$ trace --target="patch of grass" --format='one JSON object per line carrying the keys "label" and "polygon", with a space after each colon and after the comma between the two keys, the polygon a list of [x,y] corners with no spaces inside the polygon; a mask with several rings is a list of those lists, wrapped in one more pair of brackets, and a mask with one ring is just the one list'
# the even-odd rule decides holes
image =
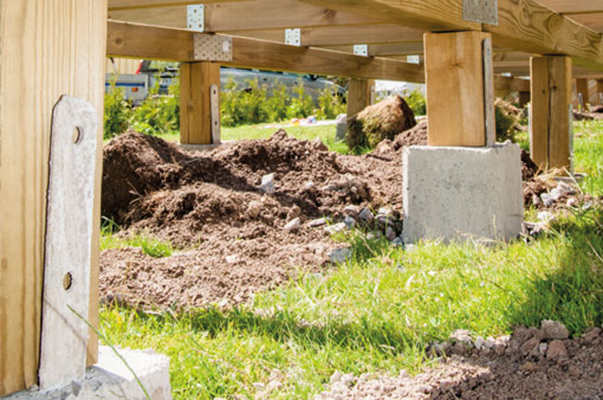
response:
{"label": "patch of grass", "polygon": [[[396,375],[402,368],[415,373],[433,362],[425,355],[425,346],[432,341],[445,340],[453,330],[463,328],[482,336],[508,334],[517,324],[538,325],[543,318],[562,321],[573,335],[580,335],[586,328],[603,324],[603,209],[595,208],[561,218],[551,231],[529,245],[519,241],[487,247],[476,244],[441,244],[427,241],[407,250],[392,247],[385,241],[367,241],[357,233],[345,239],[353,246],[354,258],[345,264],[317,274],[304,275],[275,290],[256,294],[252,303],[233,310],[204,309],[176,315],[170,312],[143,313],[121,308],[104,308],[101,313],[101,330],[112,343],[135,348],[153,348],[172,357],[172,382],[175,399],[209,399],[239,395],[254,399],[258,386],[278,379],[283,385],[270,395],[271,399],[310,398],[322,389],[336,369],[347,373],[388,372]],[[596,132],[602,125],[576,125],[580,133],[576,140],[576,170],[589,173],[589,178],[583,185],[585,191],[596,194],[603,189],[601,141]]]}
{"label": "patch of grass", "polygon": [[118,234],[119,228],[114,223],[110,222],[104,224],[101,230],[101,250],[132,247],[141,248],[144,254],[154,258],[162,258],[171,256],[174,251],[172,244],[168,242],[160,240],[146,233],[140,232],[135,234],[123,235]]}

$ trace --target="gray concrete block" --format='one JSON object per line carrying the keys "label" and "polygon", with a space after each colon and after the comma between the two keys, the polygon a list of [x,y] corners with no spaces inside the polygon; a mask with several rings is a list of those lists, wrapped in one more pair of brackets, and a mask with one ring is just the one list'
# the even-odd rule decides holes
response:
{"label": "gray concrete block", "polygon": [[404,149],[403,155],[404,173],[403,179],[404,227],[403,235],[405,243],[414,243],[422,239],[440,239],[446,242],[465,240],[469,238],[480,240],[509,240],[517,237],[521,233],[524,211],[523,207],[520,148],[516,144],[506,143],[486,148],[413,146]]}
{"label": "gray concrete block", "polygon": [[[99,347],[99,363],[87,370],[85,379],[80,382],[74,382],[61,389],[49,392],[41,392],[35,388],[2,398],[8,400],[114,400],[120,399],[137,400],[148,400],[142,389],[124,363],[107,347]],[[172,400],[169,370],[170,361],[168,357],[158,354],[151,350],[137,351],[126,349],[118,349],[119,354],[125,359],[127,363],[136,373],[152,400]]]}

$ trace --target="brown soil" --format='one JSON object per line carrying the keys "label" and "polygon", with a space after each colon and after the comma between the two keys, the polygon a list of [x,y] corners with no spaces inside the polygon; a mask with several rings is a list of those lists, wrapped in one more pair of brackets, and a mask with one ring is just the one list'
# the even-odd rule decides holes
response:
{"label": "brown soil", "polygon": [[346,399],[429,399],[433,400],[472,399],[510,400],[521,399],[593,400],[603,398],[603,338],[598,329],[580,339],[559,341],[558,345],[565,348],[567,353],[557,357],[541,354],[537,351],[527,355],[518,347],[526,341],[518,341],[515,334],[510,345],[516,345],[514,349],[507,349],[500,355],[493,351],[474,351],[463,356],[455,356],[441,362],[439,366],[415,377],[411,377],[403,372],[397,377],[381,377],[376,379],[369,376],[362,376],[355,386],[347,388],[340,385],[333,385],[330,392],[317,396],[315,400]]}

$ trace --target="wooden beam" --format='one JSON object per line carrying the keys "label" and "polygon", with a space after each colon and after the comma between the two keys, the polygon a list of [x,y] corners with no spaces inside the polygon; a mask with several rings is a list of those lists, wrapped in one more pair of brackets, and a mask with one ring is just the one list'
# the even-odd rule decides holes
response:
{"label": "wooden beam", "polygon": [[597,82],[596,86],[597,90],[597,104],[602,105],[603,105],[603,79],[600,79],[595,82]]}
{"label": "wooden beam", "polygon": [[211,100],[210,90],[212,85],[220,86],[220,65],[207,62],[199,63],[181,63],[180,68],[180,140],[181,144],[195,145],[206,145],[212,143],[212,133]]}
{"label": "wooden beam", "polygon": [[[90,320],[96,326],[98,313],[98,268],[100,228],[100,185],[102,174],[102,128],[107,0],[22,0],[0,2],[0,85],[2,89],[0,96],[0,250],[0,397],[29,387],[37,383],[38,377],[46,212],[47,183],[52,109],[62,95],[66,94],[87,100],[96,107],[99,119],[96,186],[94,218],[96,222],[91,251],[93,262],[91,276]],[[96,362],[98,337],[90,334],[89,363]]]}
{"label": "wooden beam", "polygon": [[[422,41],[417,41],[415,42],[392,43],[384,44],[370,44],[368,47],[369,56],[378,57],[382,57],[406,55],[419,55],[424,53],[424,46]],[[319,46],[323,48],[336,51],[349,52],[353,52],[353,45],[336,45],[334,46]]]}
{"label": "wooden beam", "polygon": [[[534,0],[499,0],[499,25],[482,25],[485,31],[492,33],[495,45],[536,54],[564,54],[572,57],[577,64],[603,71],[603,59],[601,34],[590,29],[541,5]],[[329,0],[329,7],[343,11],[354,12],[369,17],[431,31],[472,30],[481,30],[482,26],[463,20],[463,0],[409,0],[403,1],[381,0]],[[311,4],[324,4],[324,0],[299,0]]]}
{"label": "wooden beam", "polygon": [[374,86],[374,82],[366,79],[350,79],[348,91],[347,104],[347,115],[349,119],[365,109],[366,107],[371,105],[372,97],[372,90]]}
{"label": "wooden beam", "polygon": [[[423,66],[389,59],[357,56],[352,54],[322,49],[290,46],[279,43],[247,38],[233,37],[233,62],[221,62],[222,65],[263,69],[370,79],[385,79],[421,83],[425,81]],[[187,62],[196,62],[194,55],[194,33],[189,31],[112,21],[108,22],[108,56],[145,59],[169,60]],[[524,90],[527,81],[503,77],[495,77],[495,84],[502,89],[515,90]]]}
{"label": "wooden beam", "polygon": [[[357,15],[301,3],[295,0],[254,0],[245,2],[220,4],[210,4],[205,6],[205,32],[232,32],[250,30],[282,29],[291,28],[307,28],[325,26],[341,26],[374,25],[381,24],[382,22]],[[115,20],[178,28],[187,28],[187,6],[172,6],[157,8],[121,10],[110,11],[109,18]]]}
{"label": "wooden beam", "polygon": [[569,57],[552,56],[548,57],[534,57],[531,61],[532,102],[531,113],[530,151],[533,159],[542,169],[553,168],[571,168],[571,125],[570,112],[572,85],[571,78],[572,63]]}
{"label": "wooden beam", "polygon": [[167,7],[179,5],[203,4],[224,3],[244,1],[245,0],[109,0],[108,5],[109,10],[120,10],[135,9],[154,8]]}
{"label": "wooden beam", "polygon": [[[430,33],[425,35],[425,61],[427,88],[427,105],[429,124],[429,146],[457,146],[480,147],[486,145],[486,125],[485,90],[484,75],[493,71],[484,71],[483,42],[491,36],[480,32],[460,32],[456,33]],[[487,106],[495,109],[492,103]]]}
{"label": "wooden beam", "polygon": [[590,100],[589,87],[589,83],[588,79],[582,78],[576,80],[576,90],[578,102],[584,111],[586,106]]}
{"label": "wooden beam", "polygon": [[592,13],[603,12],[603,3],[599,0],[582,0],[578,1],[572,0],[540,0],[541,3],[546,6],[559,13],[569,15],[573,14]]}

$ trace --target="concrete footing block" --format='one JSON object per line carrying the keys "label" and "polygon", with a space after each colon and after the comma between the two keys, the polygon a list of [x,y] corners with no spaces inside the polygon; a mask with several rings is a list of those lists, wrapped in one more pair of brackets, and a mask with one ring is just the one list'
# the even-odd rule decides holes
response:
{"label": "concrete footing block", "polygon": [[[122,360],[118,358],[110,348],[102,346],[99,350],[99,363],[92,367],[88,368],[84,382],[73,382],[65,388],[50,392],[41,392],[35,388],[3,398],[9,400],[115,400],[119,399],[138,400],[148,400],[142,389]],[[125,359],[127,363],[135,372],[152,400],[172,400],[169,370],[170,361],[168,357],[158,354],[151,350],[137,351],[126,349],[118,349],[119,354]]]}
{"label": "concrete footing block", "polygon": [[468,240],[467,239],[505,241],[518,237],[521,233],[524,213],[523,205],[520,148],[516,144],[506,143],[487,148],[415,146],[404,149],[403,155],[404,175],[403,180],[404,225],[403,236],[406,243],[414,243],[422,239],[442,240],[446,242]]}

